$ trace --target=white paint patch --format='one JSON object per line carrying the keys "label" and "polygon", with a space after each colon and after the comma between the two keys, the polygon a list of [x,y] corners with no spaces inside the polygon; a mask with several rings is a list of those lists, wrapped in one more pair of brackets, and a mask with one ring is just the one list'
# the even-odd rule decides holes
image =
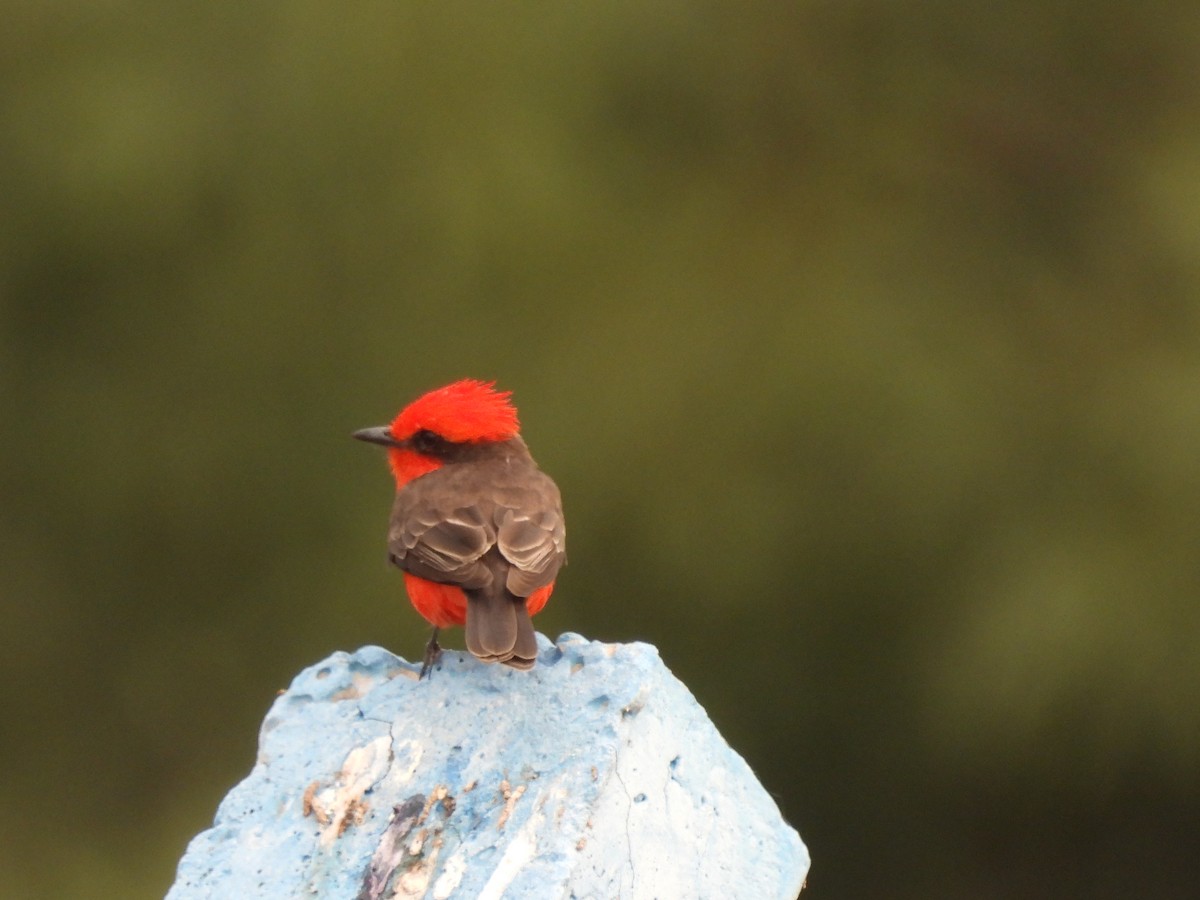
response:
{"label": "white paint patch", "polygon": [[335,782],[320,795],[330,819],[321,836],[321,844],[328,847],[344,832],[348,824],[357,824],[362,814],[361,798],[365,792],[371,788],[385,776],[391,761],[391,738],[385,735],[377,738],[366,745],[354,748],[347,755]]}
{"label": "white paint patch", "polygon": [[445,861],[441,874],[433,886],[433,900],[448,900],[457,889],[466,872],[466,858],[463,852],[459,851]]}
{"label": "white paint patch", "polygon": [[387,776],[387,783],[389,788],[401,788],[411,781],[422,760],[424,747],[419,741],[412,739],[407,739],[396,742],[392,749],[393,762]]}
{"label": "white paint patch", "polygon": [[522,869],[536,855],[537,845],[535,835],[545,818],[540,814],[536,814],[531,817],[510,842],[499,864],[480,893],[478,900],[500,900],[504,892]]}

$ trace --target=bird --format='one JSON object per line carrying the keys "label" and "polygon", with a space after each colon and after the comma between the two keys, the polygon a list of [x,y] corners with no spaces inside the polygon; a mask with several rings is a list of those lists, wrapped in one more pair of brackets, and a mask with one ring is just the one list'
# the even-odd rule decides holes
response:
{"label": "bird", "polygon": [[545,607],[566,558],[566,532],[560,492],[554,481],[539,469],[519,431],[519,420],[509,391],[496,390],[495,383],[465,378],[422,395],[403,408],[388,425],[358,430],[352,437],[385,447],[396,490],[387,534],[388,560],[402,570],[408,597],[415,608],[433,627],[419,678],[425,678],[440,658],[439,631],[446,627],[464,625],[467,649],[480,660],[526,670],[534,667],[538,647],[531,617]]}

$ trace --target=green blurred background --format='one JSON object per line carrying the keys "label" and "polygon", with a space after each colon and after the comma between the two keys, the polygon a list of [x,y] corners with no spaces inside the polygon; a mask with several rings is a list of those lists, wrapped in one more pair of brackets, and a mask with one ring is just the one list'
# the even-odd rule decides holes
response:
{"label": "green blurred background", "polygon": [[812,849],[811,897],[1193,897],[1200,797],[1200,8],[1193,2],[757,2],[96,4],[4,2],[0,70],[0,388],[3,405],[0,896],[151,899],[166,892],[179,855],[254,761],[258,725],[279,687],[329,652],[375,642],[414,659],[428,635],[384,560],[391,486],[381,453],[350,440],[351,430],[385,421],[415,394],[463,375],[494,379],[515,392],[530,446],[565,494],[572,559],[539,629],[654,643],[757,773]]}

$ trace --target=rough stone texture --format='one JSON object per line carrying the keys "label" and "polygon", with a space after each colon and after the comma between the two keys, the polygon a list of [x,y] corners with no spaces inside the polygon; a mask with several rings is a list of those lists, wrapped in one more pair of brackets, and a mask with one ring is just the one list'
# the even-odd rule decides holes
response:
{"label": "rough stone texture", "polygon": [[654,646],[601,644],[567,633],[555,645],[539,634],[540,662],[530,673],[480,663],[465,653],[447,651],[430,679],[417,681],[417,667],[376,646],[339,654],[303,671],[275,702],[261,728],[259,757],[251,774],[225,797],[211,828],[191,841],[167,900],[286,898],[613,898],[795,898],[810,866],[807,851],[741,757],[729,748],[690,693],[663,665]]}

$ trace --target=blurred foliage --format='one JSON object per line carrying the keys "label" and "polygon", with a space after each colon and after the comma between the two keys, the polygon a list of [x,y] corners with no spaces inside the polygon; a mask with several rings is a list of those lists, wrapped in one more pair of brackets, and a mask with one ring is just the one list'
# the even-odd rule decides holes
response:
{"label": "blurred foliage", "polygon": [[1189,2],[814,3],[320,4],[81,3],[5,4],[0,53],[0,392],[6,414],[0,522],[4,703],[0,892],[4,897],[155,897],[164,893],[185,844],[254,761],[257,722],[292,674],[330,652],[376,642],[414,658],[427,634],[383,560],[390,482],[379,454],[348,439],[424,389],[470,374],[515,390],[530,445],[567,497],[572,561],[539,628],[653,642],[767,784],[812,849],[812,897],[1191,897],[1200,802],[1200,176],[1200,11]]}

